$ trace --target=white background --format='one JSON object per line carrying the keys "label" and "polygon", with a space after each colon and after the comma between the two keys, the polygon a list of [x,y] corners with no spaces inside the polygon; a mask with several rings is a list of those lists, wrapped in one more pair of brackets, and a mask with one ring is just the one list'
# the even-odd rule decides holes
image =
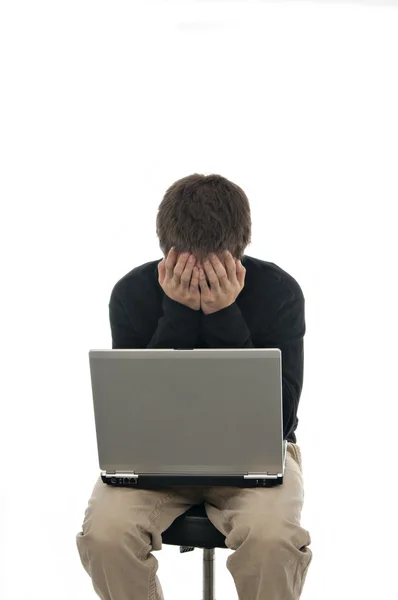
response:
{"label": "white background", "polygon": [[[3,2],[0,9],[1,111],[1,319],[2,345],[0,537],[1,560],[0,595],[6,600],[94,600],[96,595],[79,559],[75,542],[98,471],[88,358],[89,348],[111,348],[107,303],[114,283],[138,264],[162,258],[155,230],[156,210],[169,184],[191,173],[219,173],[240,185],[247,193],[252,207],[253,241],[245,253],[277,264],[298,279],[306,299],[305,371],[297,434],[304,460],[305,496],[302,524],[311,532],[313,557],[302,600],[346,598],[392,598],[396,593],[397,536],[396,505],[397,340],[396,223],[398,144],[398,8],[393,3],[361,2],[219,2],[175,3],[79,1],[60,2]],[[177,546],[156,553],[165,599],[201,598],[201,550],[180,557]],[[217,549],[216,600],[236,599],[235,585],[224,564],[230,551]]]}

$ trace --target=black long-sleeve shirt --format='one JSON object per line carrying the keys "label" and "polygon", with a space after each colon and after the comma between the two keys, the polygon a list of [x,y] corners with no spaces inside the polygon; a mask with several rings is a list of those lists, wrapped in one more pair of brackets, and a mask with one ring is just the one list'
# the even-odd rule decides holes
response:
{"label": "black long-sleeve shirt", "polygon": [[294,278],[275,264],[245,255],[241,261],[246,270],[245,285],[233,305],[206,316],[201,310],[196,311],[170,299],[163,291],[158,281],[158,264],[160,260],[149,262],[135,268],[120,279],[113,288],[109,303],[109,313],[113,349],[180,348],[279,348],[282,354],[283,438],[296,443],[295,431],[298,424],[297,411],[303,383],[305,319],[305,301],[301,288]]}

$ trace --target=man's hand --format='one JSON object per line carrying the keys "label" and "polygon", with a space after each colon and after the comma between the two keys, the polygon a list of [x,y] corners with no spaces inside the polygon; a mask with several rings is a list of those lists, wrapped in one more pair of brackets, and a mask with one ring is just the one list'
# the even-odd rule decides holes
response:
{"label": "man's hand", "polygon": [[[211,314],[229,306],[234,303],[244,286],[246,270],[239,261],[235,261],[228,251],[225,255],[225,267],[215,255],[210,255],[210,261],[205,261],[203,266],[205,270],[200,269],[199,274],[200,300],[200,307],[205,315]],[[206,280],[206,276],[210,283],[210,288]]]}
{"label": "man's hand", "polygon": [[161,261],[158,265],[158,281],[165,294],[173,300],[190,308],[196,311],[200,311],[200,291],[198,283],[198,271],[194,271],[195,257],[191,256],[192,260],[189,260],[189,253],[185,253],[178,256],[174,248],[171,248],[166,259]]}

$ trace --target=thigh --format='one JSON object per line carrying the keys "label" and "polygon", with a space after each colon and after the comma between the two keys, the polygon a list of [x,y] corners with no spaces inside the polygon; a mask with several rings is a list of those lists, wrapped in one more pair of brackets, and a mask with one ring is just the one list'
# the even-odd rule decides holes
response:
{"label": "thigh", "polygon": [[102,482],[100,476],[95,485],[86,510],[82,530],[82,534],[87,535],[93,531],[96,537],[108,536],[112,529],[125,530],[130,527],[135,526],[151,531],[156,530],[159,534],[166,530],[176,518],[187,510],[193,505],[203,500],[201,488],[177,487],[165,488],[154,490],[147,490],[135,488],[110,486]]}
{"label": "thigh", "polygon": [[267,488],[214,487],[206,493],[206,508],[209,518],[217,527],[223,531],[224,535],[230,531],[236,518],[251,521],[257,516],[262,520],[266,520],[269,516],[268,522],[289,521],[299,526],[304,498],[304,487],[300,447],[296,444],[288,443],[283,485]]}

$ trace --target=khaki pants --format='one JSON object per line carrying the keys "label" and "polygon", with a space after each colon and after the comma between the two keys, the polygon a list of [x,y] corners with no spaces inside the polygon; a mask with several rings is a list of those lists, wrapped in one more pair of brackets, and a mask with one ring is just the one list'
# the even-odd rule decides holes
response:
{"label": "khaki pants", "polygon": [[300,524],[304,496],[301,454],[298,444],[288,443],[285,475],[283,484],[272,488],[202,487],[175,487],[159,490],[143,490],[108,486],[99,478],[95,486],[85,514],[82,530],[77,536],[77,544],[82,564],[91,578],[94,589],[102,600],[163,600],[162,590],[156,574],[158,562],[151,550],[160,550],[162,546],[161,535],[175,519],[195,504],[205,502],[208,518],[226,537],[226,546],[236,551],[227,558],[227,566],[234,580],[240,600],[299,600],[312,557],[310,534]]}

